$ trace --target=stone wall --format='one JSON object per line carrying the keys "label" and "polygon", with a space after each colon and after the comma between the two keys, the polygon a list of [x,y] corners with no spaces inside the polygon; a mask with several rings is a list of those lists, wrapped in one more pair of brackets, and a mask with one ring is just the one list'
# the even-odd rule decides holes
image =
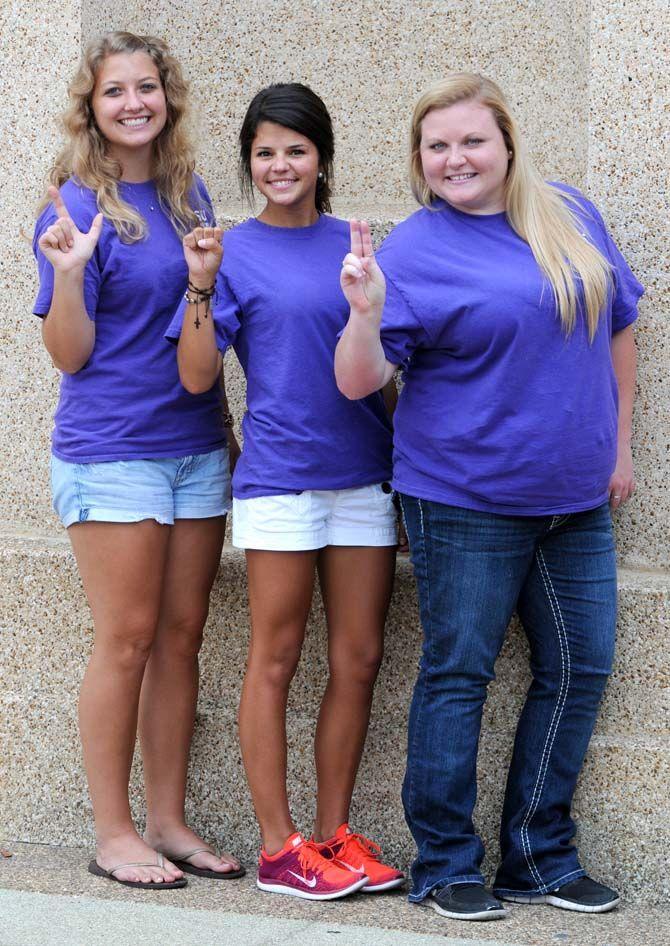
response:
{"label": "stone wall", "polygon": [[[670,664],[668,545],[670,502],[667,479],[670,384],[668,233],[668,135],[661,125],[670,83],[663,64],[665,0],[607,0],[455,3],[451,0],[263,3],[156,2],[151,10],[136,1],[6,4],[2,9],[0,130],[6,148],[0,180],[6,224],[0,236],[1,345],[0,390],[8,409],[0,436],[4,464],[0,514],[2,696],[0,790],[7,837],[55,843],[88,843],[92,840],[90,809],[81,770],[76,730],[76,694],[91,640],[91,623],[67,543],[49,506],[48,442],[58,378],[41,345],[37,320],[29,314],[37,283],[29,247],[20,231],[30,232],[43,179],[59,139],[54,122],[84,41],[105,28],[126,28],[165,36],[183,63],[194,90],[201,170],[223,221],[245,214],[236,183],[236,137],[246,104],[268,82],[301,79],[319,91],[331,110],[337,133],[336,213],[370,217],[378,236],[413,209],[406,180],[406,134],[413,100],[428,83],[452,68],[478,69],[499,80],[508,93],[543,174],[580,186],[598,202],[620,247],[647,288],[639,322],[640,376],[634,443],[639,489],[634,500],[616,517],[622,587],[619,653],[575,804],[581,846],[592,869],[639,898],[670,893],[666,858],[670,813],[667,791],[670,757],[668,668]],[[203,683],[191,777],[191,818],[208,836],[235,836],[235,848],[252,857],[257,839],[235,736],[235,712],[248,634],[242,558],[227,548],[217,584],[202,665]],[[401,562],[369,744],[356,797],[356,822],[404,861],[412,854],[398,799],[403,762],[405,717],[421,638],[410,568]],[[526,683],[524,643],[514,628],[499,662],[482,742],[478,820],[494,863],[501,790],[516,716]],[[290,705],[290,758],[296,815],[307,830],[314,800],[310,740],[324,676],[323,619],[317,603],[300,674],[302,701]],[[244,393],[239,370],[231,360],[229,385],[237,417],[241,415]],[[141,778],[134,773],[134,809],[142,819]]]}

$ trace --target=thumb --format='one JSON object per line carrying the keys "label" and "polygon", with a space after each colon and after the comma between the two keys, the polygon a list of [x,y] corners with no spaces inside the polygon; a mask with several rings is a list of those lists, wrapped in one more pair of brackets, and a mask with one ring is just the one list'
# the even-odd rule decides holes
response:
{"label": "thumb", "polygon": [[94,245],[96,244],[102,231],[104,220],[104,216],[102,213],[98,213],[93,220],[91,226],[91,227],[88,235],[94,239]]}

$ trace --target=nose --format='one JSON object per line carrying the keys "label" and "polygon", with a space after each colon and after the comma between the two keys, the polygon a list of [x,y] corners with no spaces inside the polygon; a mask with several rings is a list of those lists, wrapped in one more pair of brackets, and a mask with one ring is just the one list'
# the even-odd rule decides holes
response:
{"label": "nose", "polygon": [[458,167],[462,166],[465,161],[465,157],[462,152],[458,147],[454,147],[450,149],[447,159],[449,166],[454,167]]}
{"label": "nose", "polygon": [[131,112],[136,112],[142,110],[144,106],[140,96],[135,90],[128,90],[126,94],[124,105],[125,110]]}
{"label": "nose", "polygon": [[272,169],[274,172],[286,170],[288,166],[288,162],[285,156],[281,152],[276,152],[273,158],[272,165]]}

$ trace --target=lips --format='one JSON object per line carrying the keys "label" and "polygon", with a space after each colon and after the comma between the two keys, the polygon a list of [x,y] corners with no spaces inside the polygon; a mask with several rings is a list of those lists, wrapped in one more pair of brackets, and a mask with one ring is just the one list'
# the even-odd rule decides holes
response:
{"label": "lips", "polygon": [[467,182],[477,176],[475,172],[462,174],[452,175],[448,175],[446,178],[447,181],[458,184]]}
{"label": "lips", "polygon": [[297,179],[280,179],[276,180],[268,181],[269,186],[279,190],[288,188],[294,184],[297,183]]}
{"label": "lips", "polygon": [[118,120],[124,127],[133,128],[141,127],[147,124],[150,120],[150,116],[139,116],[141,117],[126,118]]}

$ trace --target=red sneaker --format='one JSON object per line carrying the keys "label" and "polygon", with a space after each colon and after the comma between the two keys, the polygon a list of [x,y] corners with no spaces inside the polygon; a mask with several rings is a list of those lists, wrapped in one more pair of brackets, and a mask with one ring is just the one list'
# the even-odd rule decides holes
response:
{"label": "red sneaker", "polygon": [[298,832],[289,837],[284,846],[277,854],[270,856],[260,850],[257,885],[261,890],[294,896],[311,900],[327,900],[343,897],[360,889],[369,881],[367,875],[349,870],[337,865],[334,861],[323,856],[315,842],[305,840]]}
{"label": "red sneaker", "polygon": [[403,872],[381,862],[381,848],[363,835],[353,833],[348,824],[344,823],[338,829],[332,839],[317,845],[325,857],[331,857],[335,864],[349,871],[367,875],[369,880],[361,890],[365,893],[374,893],[399,887],[405,883],[405,876]]}

